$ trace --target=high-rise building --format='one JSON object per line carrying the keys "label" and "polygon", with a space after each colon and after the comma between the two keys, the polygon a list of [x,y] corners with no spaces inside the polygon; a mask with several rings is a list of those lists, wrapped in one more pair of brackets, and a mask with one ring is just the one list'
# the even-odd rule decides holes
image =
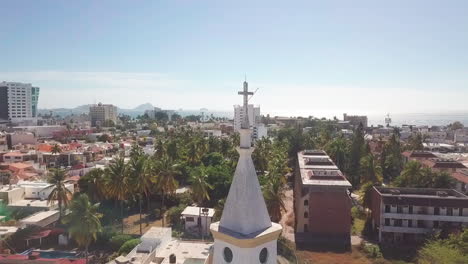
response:
{"label": "high-rise building", "polygon": [[[261,123],[260,108],[259,106],[255,106],[252,104],[247,104],[247,114],[244,106],[236,105],[234,107],[234,129],[239,132],[241,128],[241,124],[243,119],[245,114],[246,115],[250,125],[250,129],[252,129],[252,139],[256,140],[267,136],[267,130],[265,125]],[[248,83],[245,81],[243,85],[248,88]]]}
{"label": "high-rise building", "polygon": [[[277,264],[277,240],[282,230],[281,225],[271,222],[263,196],[252,159],[251,155],[253,151],[251,144],[251,132],[249,121],[246,114],[241,121],[240,134],[240,145],[237,149],[239,153],[239,158],[233,180],[230,189],[222,214],[220,222],[211,224],[210,228],[214,238],[214,245],[207,263],[258,264],[256,263],[269,264]],[[253,93],[248,92],[246,84],[244,84],[244,91],[239,93],[244,96],[244,111],[248,113],[247,100],[247,96]]]}
{"label": "high-rise building", "polygon": [[343,121],[348,122],[349,122],[350,125],[354,127],[358,127],[361,123],[365,129],[366,128],[368,127],[368,120],[367,116],[351,115],[347,115],[345,112],[343,115]]}
{"label": "high-rise building", "polygon": [[89,115],[90,113],[91,124],[93,127],[98,126],[103,126],[107,125],[106,122],[112,121],[115,125],[117,122],[117,107],[111,104],[105,104],[99,103],[99,104],[91,106],[90,105],[90,110]]}
{"label": "high-rise building", "polygon": [[37,117],[37,110],[40,87],[33,87],[30,83],[8,82],[0,82],[0,120],[8,120],[12,122],[18,122],[35,121]]}

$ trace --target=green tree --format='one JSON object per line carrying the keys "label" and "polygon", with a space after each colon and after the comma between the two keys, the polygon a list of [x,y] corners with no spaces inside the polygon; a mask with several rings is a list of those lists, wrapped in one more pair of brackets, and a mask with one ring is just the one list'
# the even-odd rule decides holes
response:
{"label": "green tree", "polygon": [[420,133],[416,133],[418,134],[412,134],[409,139],[408,142],[406,149],[414,151],[415,150],[420,151],[424,149],[423,142],[424,142],[424,138],[422,134]]}
{"label": "green tree", "polygon": [[428,188],[453,188],[454,184],[453,178],[446,172],[442,172],[434,171],[427,167],[422,166],[421,162],[415,161],[409,161],[406,165],[400,176],[397,177],[393,183],[395,186],[400,187]]}
{"label": "green tree", "polygon": [[48,197],[48,202],[53,204],[56,200],[58,202],[59,212],[59,219],[62,219],[63,207],[68,207],[70,200],[72,196],[72,192],[66,188],[67,181],[66,180],[66,172],[62,169],[51,169],[47,181],[51,185],[44,189],[52,189]]}
{"label": "green tree", "polygon": [[164,216],[165,206],[165,201],[166,195],[170,194],[174,194],[178,187],[178,183],[175,177],[180,173],[179,169],[180,165],[174,162],[166,155],[160,159],[156,160],[153,168],[155,175],[157,175],[156,185],[158,190],[162,193],[162,201],[161,210],[163,217],[162,222],[163,227],[165,222]]}
{"label": "green tree", "polygon": [[56,154],[58,154],[62,152],[62,150],[60,146],[58,144],[54,144],[51,149],[51,153],[55,155]]}
{"label": "green tree", "polygon": [[82,177],[78,181],[79,188],[81,193],[86,193],[91,200],[95,202],[101,201],[105,195],[105,171],[98,168],[96,168],[91,170]]}
{"label": "green tree", "polygon": [[282,210],[285,210],[285,206],[284,201],[285,197],[284,190],[284,182],[279,178],[276,177],[269,180],[263,189],[263,193],[265,201],[270,217],[273,222],[280,222],[282,214]]}
{"label": "green tree", "polygon": [[349,145],[347,141],[343,136],[339,136],[328,143],[325,147],[326,152],[335,163],[340,170],[344,172],[346,171],[346,161],[349,154]]}
{"label": "green tree", "polygon": [[118,157],[111,161],[105,173],[106,173],[105,183],[106,185],[106,195],[108,198],[112,198],[120,202],[121,232],[122,234],[124,231],[124,218],[123,214],[124,208],[124,202],[128,197],[131,192],[131,185],[130,181],[129,168],[126,163],[123,155],[118,156]]}
{"label": "green tree", "polygon": [[69,228],[68,230],[71,237],[77,242],[79,246],[85,248],[85,253],[86,263],[88,263],[88,248],[91,243],[97,239],[97,234],[101,232],[102,230],[100,219],[102,216],[97,212],[98,208],[98,204],[92,205],[89,200],[88,196],[85,194],[80,194],[73,199],[70,206],[70,214],[65,217],[65,223],[68,224]]}
{"label": "green tree", "polygon": [[[138,197],[139,207],[139,221],[140,235],[142,235],[142,209],[143,197],[149,198],[150,192],[152,188],[153,183],[152,174],[150,173],[148,160],[147,156],[142,153],[138,152],[137,154],[134,153],[131,157],[129,164],[129,171],[131,179],[130,182],[132,186],[131,189],[135,191]],[[148,210],[148,214],[150,213]]]}
{"label": "green tree", "polygon": [[422,187],[423,178],[425,177],[422,164],[420,162],[416,161],[409,161],[405,166],[400,176],[397,177],[394,182],[394,185],[398,187]]}
{"label": "green tree", "polygon": [[[201,207],[203,207],[205,200],[210,200],[209,192],[208,191],[214,187],[208,183],[208,175],[207,170],[204,166],[200,166],[192,170],[190,174],[191,192],[194,199],[196,201],[199,208],[199,220],[201,217]],[[199,231],[202,235],[201,225],[199,223]]]}
{"label": "green tree", "polygon": [[399,132],[397,133],[395,132],[391,137],[389,141],[384,145],[380,160],[381,164],[382,172],[384,180],[388,182],[394,180],[398,176],[399,176],[403,168],[403,161],[401,153],[401,146],[399,136]]}
{"label": "green tree", "polygon": [[360,163],[364,147],[365,146],[363,125],[361,124],[355,129],[351,146],[350,151],[350,155],[349,174],[351,177],[351,182],[354,187],[358,186],[360,182]]}
{"label": "green tree", "polygon": [[360,164],[361,184],[368,182],[377,183],[383,182],[382,181],[382,170],[377,161],[372,154],[373,153],[370,153],[365,156],[361,158]]}

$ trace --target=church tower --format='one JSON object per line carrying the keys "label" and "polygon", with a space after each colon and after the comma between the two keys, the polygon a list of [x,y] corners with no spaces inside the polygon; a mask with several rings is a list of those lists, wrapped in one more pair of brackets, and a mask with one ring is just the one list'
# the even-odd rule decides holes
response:
{"label": "church tower", "polygon": [[240,134],[240,145],[237,149],[239,155],[239,159],[227,199],[224,208],[220,222],[214,223],[210,226],[214,239],[214,244],[212,254],[212,263],[221,264],[229,263],[236,264],[277,264],[277,240],[282,230],[281,225],[271,222],[259,183],[251,155],[253,151],[251,140],[251,131],[248,118],[248,97],[254,93],[248,91],[248,84],[245,80],[242,91],[237,94],[243,95],[244,114]]}

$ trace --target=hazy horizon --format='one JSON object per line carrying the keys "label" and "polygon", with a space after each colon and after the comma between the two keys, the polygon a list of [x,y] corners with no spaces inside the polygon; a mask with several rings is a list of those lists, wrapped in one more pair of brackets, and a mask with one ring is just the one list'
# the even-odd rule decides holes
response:
{"label": "hazy horizon", "polygon": [[241,102],[236,92],[241,89],[245,73],[251,90],[260,89],[250,102],[261,107],[263,113],[276,113],[282,115],[340,116],[344,113],[374,115],[413,113],[433,113],[468,112],[468,66],[467,1],[393,1],[389,2],[333,0],[321,3],[300,2],[250,1],[223,2],[217,1],[175,1],[165,2],[143,1],[8,1],[2,1],[5,23],[0,24],[3,62],[0,66],[0,81],[26,82],[42,88],[38,108],[67,108],[99,102],[115,104],[123,108],[131,108],[146,102],[165,109],[206,109],[221,111],[232,111],[232,106]]}

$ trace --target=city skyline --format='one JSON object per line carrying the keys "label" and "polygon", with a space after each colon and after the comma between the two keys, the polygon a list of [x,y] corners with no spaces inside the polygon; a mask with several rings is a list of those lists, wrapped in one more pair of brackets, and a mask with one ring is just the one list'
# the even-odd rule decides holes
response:
{"label": "city skyline", "polygon": [[468,95],[468,55],[464,50],[468,43],[466,32],[468,18],[464,15],[468,5],[464,0],[441,3],[434,1],[394,1],[390,3],[332,1],[325,3],[302,2],[298,6],[287,3],[235,3],[173,1],[166,3],[114,1],[84,1],[68,4],[54,1],[28,2],[4,1],[5,19],[10,22],[0,24],[0,32],[6,38],[2,47],[5,64],[0,65],[0,81],[12,81],[30,83],[41,88],[40,108],[72,107],[99,102],[115,104],[123,108],[131,108],[147,102],[166,109],[199,109],[207,106],[210,110],[231,111],[236,101],[231,92],[241,88],[245,73],[253,90],[260,88],[252,103],[262,106],[262,112],[285,115],[301,115],[332,116],[344,113],[371,114],[468,111],[464,100]]}

